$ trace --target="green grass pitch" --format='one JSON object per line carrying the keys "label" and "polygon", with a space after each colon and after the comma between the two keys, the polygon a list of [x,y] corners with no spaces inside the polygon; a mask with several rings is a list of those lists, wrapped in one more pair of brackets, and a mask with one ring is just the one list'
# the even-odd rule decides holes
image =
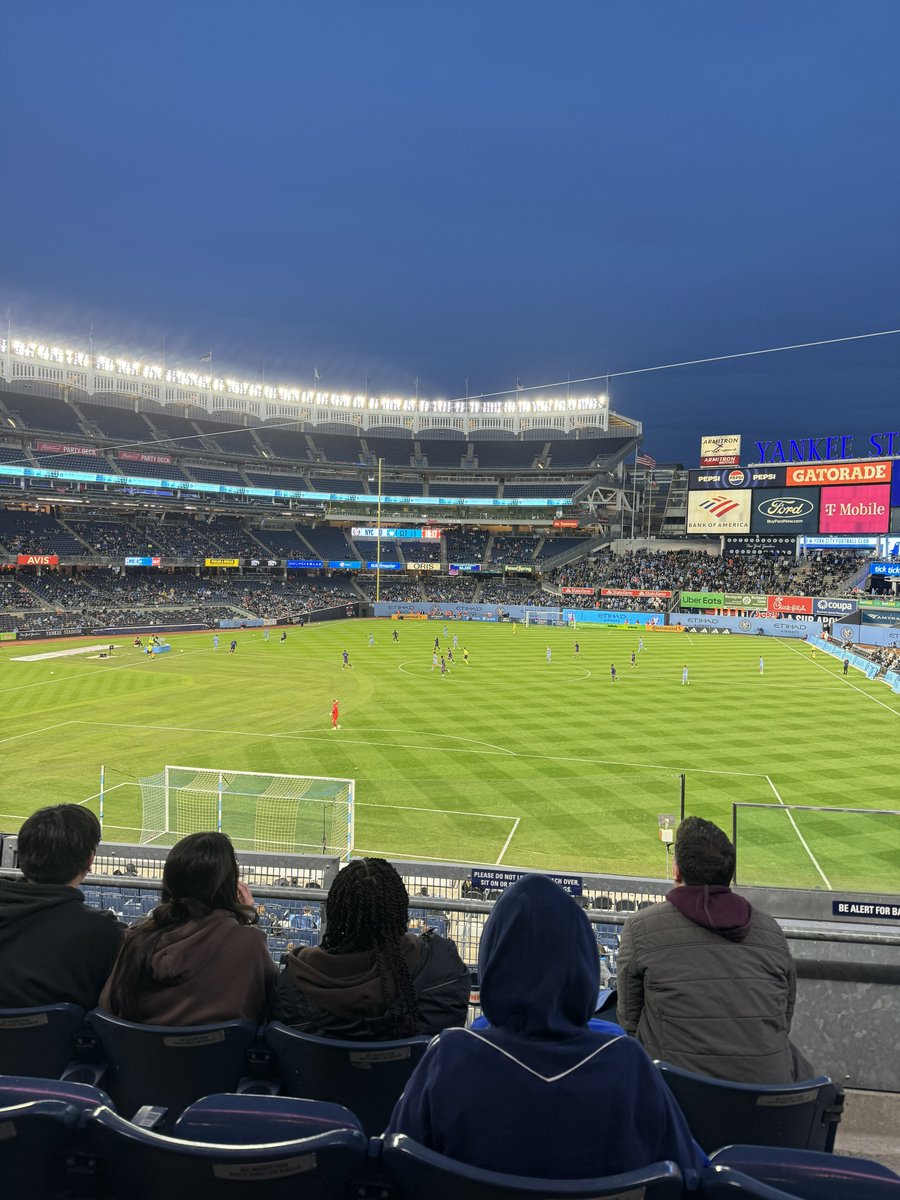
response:
{"label": "green grass pitch", "polygon": [[[381,855],[663,877],[666,857],[657,835],[657,815],[678,812],[680,772],[687,774],[687,811],[710,818],[730,832],[734,800],[771,806],[740,810],[738,882],[895,892],[900,871],[900,817],[784,811],[780,803],[898,809],[894,763],[900,732],[900,698],[854,671],[844,680],[839,663],[799,642],[732,636],[645,632],[636,670],[629,665],[639,632],[598,626],[567,630],[451,621],[447,640],[440,622],[344,621],[291,630],[284,644],[257,631],[237,631],[238,651],[230,656],[226,630],[214,652],[211,634],[173,636],[172,652],[149,662],[124,638],[111,661],[83,655],[21,662],[18,658],[92,643],[28,642],[0,644],[0,749],[3,759],[0,829],[14,831],[29,812],[50,802],[95,800],[101,762],[107,768],[106,838],[136,841],[140,824],[139,794],[131,778],[156,773],[164,764],[349,777],[357,782],[356,850]],[[460,642],[448,676],[430,670],[434,637],[446,647],[455,632]],[[340,732],[329,727],[332,699],[341,702]],[[342,650],[349,651],[352,670],[341,669]],[[689,665],[690,686],[680,684],[683,664]],[[616,664],[620,682],[611,684],[610,663]]]}

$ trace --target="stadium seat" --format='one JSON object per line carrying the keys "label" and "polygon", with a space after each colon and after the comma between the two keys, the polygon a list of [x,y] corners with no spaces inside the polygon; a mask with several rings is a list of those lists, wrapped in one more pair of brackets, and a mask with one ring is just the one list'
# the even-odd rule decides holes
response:
{"label": "stadium seat", "polygon": [[252,1096],[225,1094],[205,1097],[189,1106],[174,1123],[173,1136],[192,1141],[227,1144],[249,1144],[293,1140],[343,1129],[363,1131],[358,1118],[346,1107],[328,1102],[281,1096]]}
{"label": "stadium seat", "polygon": [[[772,1189],[776,1196],[788,1195],[799,1200],[885,1200],[900,1197],[900,1177],[879,1163],[866,1159],[802,1150],[736,1145],[727,1147],[713,1156],[711,1169],[705,1173],[704,1184],[708,1178],[712,1195],[767,1195],[764,1191],[745,1190],[749,1187]],[[744,1192],[736,1189],[734,1179],[739,1180]]]}
{"label": "stadium seat", "polygon": [[736,1142],[765,1146],[789,1147],[831,1152],[843,1107],[843,1090],[825,1076],[795,1083],[767,1085],[733,1083],[689,1072],[657,1060],[656,1065],[679,1104],[698,1143],[708,1154]]}
{"label": "stadium seat", "polygon": [[60,1100],[37,1100],[0,1108],[0,1175],[4,1196],[16,1200],[20,1197],[30,1200],[52,1200],[70,1194],[67,1190],[67,1161],[76,1144],[76,1131],[79,1120],[78,1109]]}
{"label": "stadium seat", "polygon": [[515,1200],[522,1197],[580,1197],[595,1200],[606,1198],[657,1200],[684,1196],[684,1182],[679,1168],[673,1162],[660,1162],[640,1170],[603,1178],[558,1180],[536,1179],[485,1170],[453,1160],[420,1145],[404,1135],[393,1135],[384,1143],[382,1165],[385,1179],[396,1191],[397,1200],[477,1200]]}
{"label": "stadium seat", "polygon": [[349,1184],[366,1169],[367,1138],[357,1129],[338,1129],[312,1137],[252,1145],[226,1145],[182,1140],[145,1130],[101,1106],[87,1118],[83,1136],[100,1178],[99,1195],[114,1200],[216,1200],[241,1194],[256,1200],[327,1200],[346,1195]]}
{"label": "stadium seat", "polygon": [[40,1007],[16,1009],[0,1009],[0,1073],[7,1075],[35,1076],[51,1079],[59,1079],[75,1054],[74,1037],[84,1024],[85,1014],[83,1009],[73,1004],[64,1003]]}
{"label": "stadium seat", "polygon": [[169,1130],[183,1109],[204,1095],[237,1091],[240,1086],[245,1086],[247,1052],[258,1040],[257,1025],[245,1019],[201,1026],[173,1027],[134,1024],[99,1010],[93,1010],[88,1018],[100,1041],[110,1069],[104,1081],[119,1110],[131,1117],[139,1108],[148,1105],[168,1110],[159,1128]]}
{"label": "stadium seat", "polygon": [[369,1042],[332,1039],[302,1033],[278,1022],[272,1022],[265,1029],[265,1040],[276,1055],[283,1093],[345,1105],[355,1112],[369,1136],[376,1136],[382,1132],[409,1077],[430,1043],[430,1038],[422,1037],[393,1041]]}
{"label": "stadium seat", "polygon": [[31,1101],[46,1100],[60,1101],[78,1110],[89,1111],[101,1105],[113,1107],[112,1102],[106,1092],[92,1085],[66,1080],[21,1076],[0,1076],[0,1107],[7,1107]]}

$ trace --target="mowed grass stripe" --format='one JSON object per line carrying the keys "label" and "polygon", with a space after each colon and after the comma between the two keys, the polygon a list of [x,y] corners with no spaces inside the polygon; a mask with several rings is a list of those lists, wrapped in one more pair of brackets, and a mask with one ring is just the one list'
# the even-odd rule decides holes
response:
{"label": "mowed grass stripe", "polygon": [[[736,636],[656,634],[600,628],[571,631],[450,622],[459,639],[458,662],[445,679],[430,671],[434,634],[446,645],[440,622],[344,622],[291,630],[284,646],[256,631],[238,631],[238,653],[212,652],[211,634],[173,638],[173,652],[150,663],[126,644],[112,660],[59,659],[33,663],[8,662],[13,644],[0,647],[0,736],[29,735],[5,746],[2,810],[23,818],[41,804],[93,795],[101,762],[107,764],[109,785],[177,761],[203,766],[354,777],[358,784],[357,843],[366,849],[494,862],[516,817],[522,818],[503,864],[663,874],[665,864],[655,831],[658,814],[677,811],[679,771],[688,775],[688,809],[731,829],[733,801],[770,801],[769,774],[786,803],[895,807],[891,784],[897,716],[889,690],[854,671],[853,688],[841,678],[840,665],[799,645]],[[797,825],[835,887],[894,887],[900,855],[900,832],[889,822],[873,837],[797,813]],[[746,835],[741,809],[738,853],[745,882],[822,884],[783,811],[764,814]],[[139,826],[139,793],[130,786],[109,794],[109,823]],[[334,697],[340,700],[342,730],[332,734],[328,710]],[[457,809],[473,818],[406,812],[403,808]],[[633,671],[628,663],[641,635],[646,647]],[[347,648],[354,669],[341,671],[341,651]],[[610,685],[609,663],[616,663],[621,682]],[[689,664],[691,685],[680,686],[683,663]],[[488,813],[509,814],[509,823],[484,817]],[[462,645],[469,647],[471,666],[461,663]]]}

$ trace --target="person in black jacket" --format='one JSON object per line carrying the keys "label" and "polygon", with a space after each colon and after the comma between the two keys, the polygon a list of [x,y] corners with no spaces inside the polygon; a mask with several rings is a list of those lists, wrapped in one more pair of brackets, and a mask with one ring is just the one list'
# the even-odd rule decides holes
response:
{"label": "person in black jacket", "polygon": [[18,838],[18,861],[24,880],[0,880],[0,1007],[15,1008],[70,1002],[87,1009],[93,1008],[118,952],[124,929],[112,915],[86,908],[79,886],[92,865],[101,834],[99,822],[94,814],[79,805],[63,804],[38,810],[23,823]]}
{"label": "person in black jacket", "polygon": [[305,1032],[349,1040],[386,1040],[434,1034],[448,1027],[465,1025],[469,995],[469,973],[453,942],[429,930],[420,936],[407,932],[409,895],[396,869],[384,859],[366,858],[352,861],[335,879],[326,901],[326,928],[319,947],[297,947],[291,952],[276,985],[271,1017]]}

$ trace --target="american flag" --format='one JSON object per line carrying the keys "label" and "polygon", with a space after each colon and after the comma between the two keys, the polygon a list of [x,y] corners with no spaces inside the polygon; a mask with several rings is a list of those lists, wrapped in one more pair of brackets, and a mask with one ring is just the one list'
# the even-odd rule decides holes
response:
{"label": "american flag", "polygon": [[652,469],[657,466],[656,460],[647,454],[645,453],[637,454],[636,463],[638,464]]}

